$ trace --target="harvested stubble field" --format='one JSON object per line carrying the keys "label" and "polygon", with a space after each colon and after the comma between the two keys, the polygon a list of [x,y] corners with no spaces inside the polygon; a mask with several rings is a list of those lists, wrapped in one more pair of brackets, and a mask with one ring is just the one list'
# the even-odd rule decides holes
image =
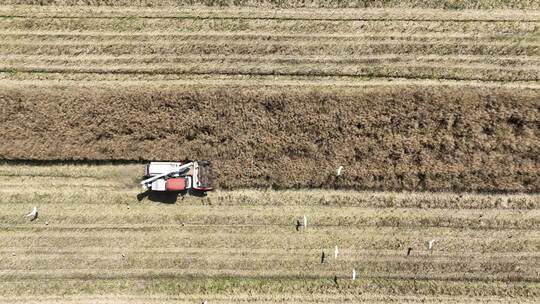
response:
{"label": "harvested stubble field", "polygon": [[[0,165],[0,303],[56,302],[65,303],[198,303],[207,300],[211,303],[341,303],[345,301],[372,303],[403,302],[444,303],[511,303],[536,303],[540,297],[540,196],[531,194],[496,195],[478,194],[379,193],[336,190],[251,190],[217,191],[204,198],[186,196],[175,204],[165,204],[144,199],[139,202],[137,182],[142,170],[140,165],[112,166],[53,165]],[[38,220],[28,223],[22,216],[37,203],[40,213]],[[305,214],[309,217],[308,228],[297,232],[293,224]],[[433,253],[428,253],[426,241],[436,239]],[[341,248],[341,256],[334,260],[333,249],[336,244]],[[319,260],[323,249],[328,257],[322,266]],[[353,282],[350,278],[353,267],[359,278]],[[406,257],[407,247],[413,247],[411,255]],[[338,276],[338,287],[332,280]]]}
{"label": "harvested stubble field", "polygon": [[[241,76],[244,85],[254,84],[253,81],[265,76],[286,83],[301,75],[313,81],[328,76],[351,85],[364,85],[367,80],[429,80],[499,83],[510,83],[538,87],[539,72],[538,58],[540,51],[540,12],[507,10],[492,11],[454,11],[413,9],[319,10],[315,9],[215,8],[171,8],[79,7],[66,7],[0,6],[0,51],[3,61],[0,65],[1,79],[28,82],[32,80],[60,80],[80,82],[140,80],[185,81],[197,82],[196,76],[205,75],[217,83],[229,83]],[[331,85],[332,81],[325,81],[325,85]]]}

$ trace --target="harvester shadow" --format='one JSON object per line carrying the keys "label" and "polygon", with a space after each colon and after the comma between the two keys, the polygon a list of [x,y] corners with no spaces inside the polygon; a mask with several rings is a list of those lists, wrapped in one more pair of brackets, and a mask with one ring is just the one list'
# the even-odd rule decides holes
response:
{"label": "harvester shadow", "polygon": [[147,191],[137,194],[137,199],[139,202],[146,198],[151,201],[156,202],[168,204],[173,204],[177,202],[179,196],[181,196],[185,195],[187,191],[177,192],[172,192],[166,191],[162,192],[154,191],[147,190]]}
{"label": "harvester shadow", "polygon": [[202,197],[206,196],[206,192],[202,191],[193,190],[175,191],[174,192],[170,191],[153,191],[147,190],[147,191],[137,194],[137,199],[139,202],[146,198],[152,202],[156,202],[168,204],[172,204],[176,203],[179,197],[183,197],[188,194],[198,197]]}
{"label": "harvester shadow", "polygon": [[188,191],[189,195],[199,197],[206,197],[207,195],[207,193],[208,192],[199,190],[191,189],[189,190]]}

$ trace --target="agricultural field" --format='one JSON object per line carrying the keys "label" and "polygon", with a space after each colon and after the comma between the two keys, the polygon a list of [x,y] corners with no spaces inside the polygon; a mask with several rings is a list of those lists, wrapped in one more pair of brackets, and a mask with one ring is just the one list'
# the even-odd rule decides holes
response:
{"label": "agricultural field", "polygon": [[[391,302],[456,303],[537,303],[540,296],[540,198],[538,194],[484,195],[479,194],[366,192],[338,190],[252,190],[216,191],[203,198],[190,196],[180,197],[175,204],[163,203],[149,197],[141,198],[137,182],[142,170],[142,165],[42,165],[0,165],[0,303],[202,303],[205,299],[209,303],[340,303],[344,302],[385,303]],[[37,220],[29,223],[23,216],[36,204],[41,212]],[[305,215],[309,218],[307,227],[296,230],[294,223]],[[435,239],[432,251],[427,250],[427,240]],[[351,281],[352,269],[357,271],[357,280]],[[339,258],[333,257],[336,244],[339,248]],[[322,251],[327,255],[321,265]],[[413,250],[406,256],[409,246]]]}
{"label": "agricultural field", "polygon": [[[540,295],[540,0],[381,0],[377,1],[307,0],[0,0],[0,303],[378,303],[539,303]],[[185,159],[213,161],[215,191],[204,197],[144,194],[139,185],[145,161]],[[40,213],[35,221],[24,217],[35,205]],[[296,225],[306,215],[308,227]],[[343,166],[343,175],[336,177],[337,167]]]}

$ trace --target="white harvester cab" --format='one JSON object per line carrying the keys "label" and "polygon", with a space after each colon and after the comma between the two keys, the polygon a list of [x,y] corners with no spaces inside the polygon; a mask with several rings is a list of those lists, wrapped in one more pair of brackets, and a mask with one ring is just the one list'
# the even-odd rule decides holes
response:
{"label": "white harvester cab", "polygon": [[194,161],[192,162],[151,162],[145,166],[144,173],[144,180],[140,182],[143,188],[154,191],[183,191],[191,189],[204,192],[212,190],[211,181],[211,162],[207,161]]}

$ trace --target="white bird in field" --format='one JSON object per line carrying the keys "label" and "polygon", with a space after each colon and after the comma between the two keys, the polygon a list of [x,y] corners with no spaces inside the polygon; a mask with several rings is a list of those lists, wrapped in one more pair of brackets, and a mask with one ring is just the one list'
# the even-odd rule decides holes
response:
{"label": "white bird in field", "polygon": [[28,217],[30,221],[31,221],[35,220],[38,216],[38,213],[37,208],[35,205],[33,209],[34,210],[25,216]]}
{"label": "white bird in field", "polygon": [[343,166],[339,166],[336,173],[336,176],[339,176],[337,177],[341,176],[343,170]]}
{"label": "white bird in field", "polygon": [[429,240],[428,243],[428,249],[431,250],[433,249],[433,247],[435,240],[433,239],[431,240]]}
{"label": "white bird in field", "polygon": [[307,217],[305,214],[303,218],[303,224],[305,230],[307,227]]}
{"label": "white bird in field", "polygon": [[339,254],[339,250],[337,244],[335,247],[335,258],[337,258]]}
{"label": "white bird in field", "polygon": [[356,278],[356,272],[354,268],[353,267],[352,274],[352,280],[355,280]]}

